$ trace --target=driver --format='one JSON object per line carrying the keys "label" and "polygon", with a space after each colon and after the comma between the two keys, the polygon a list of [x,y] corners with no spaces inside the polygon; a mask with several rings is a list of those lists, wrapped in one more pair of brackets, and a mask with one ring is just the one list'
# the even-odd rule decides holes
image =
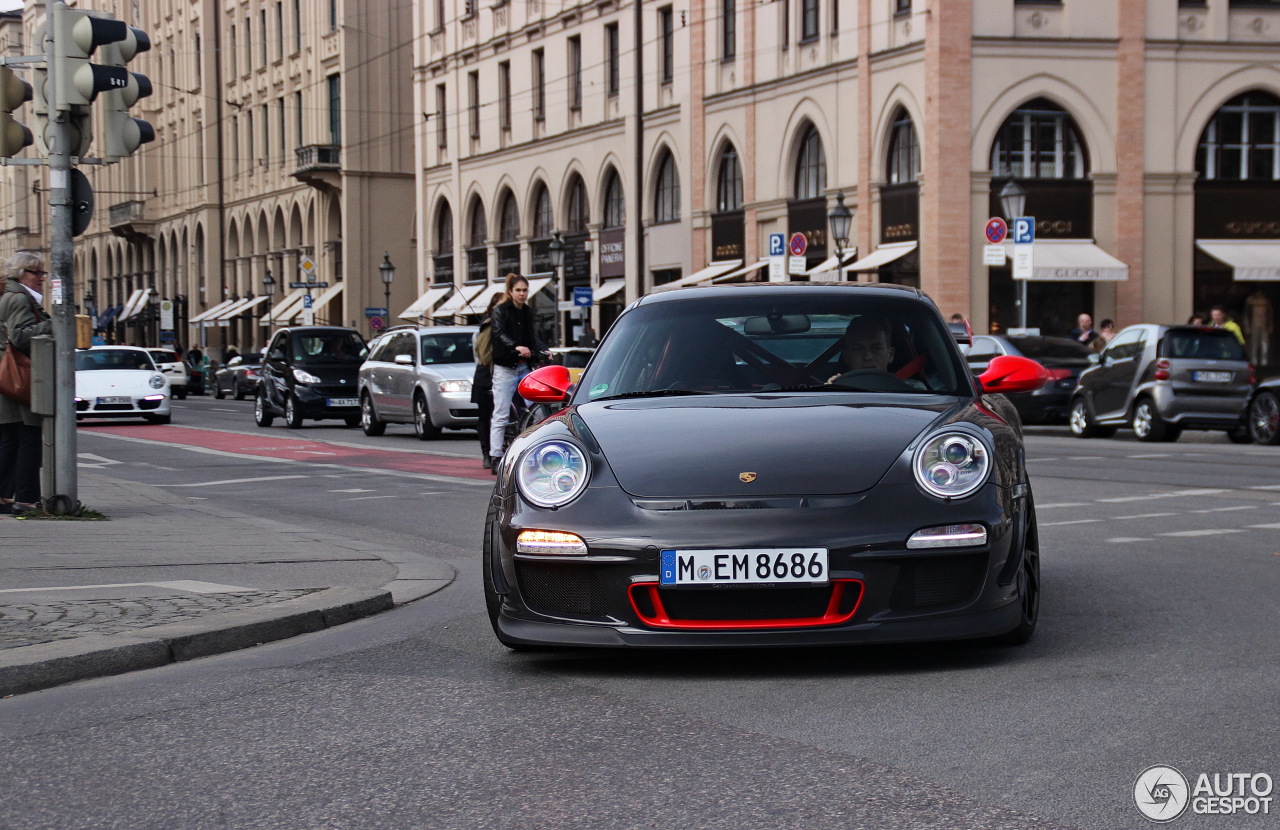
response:
{"label": "driver", "polygon": [[[841,350],[841,358],[847,372],[863,370],[873,370],[886,373],[896,351],[890,344],[889,322],[881,318],[864,315],[856,318],[849,324],[844,335]],[[829,384],[842,375],[838,374],[828,379]]]}

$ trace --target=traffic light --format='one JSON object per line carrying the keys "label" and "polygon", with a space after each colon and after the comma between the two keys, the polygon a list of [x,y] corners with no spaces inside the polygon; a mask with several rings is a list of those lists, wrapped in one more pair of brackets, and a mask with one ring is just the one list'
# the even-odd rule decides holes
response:
{"label": "traffic light", "polygon": [[150,39],[144,30],[128,26],[126,36],[120,41],[103,46],[101,52],[104,64],[120,68],[126,75],[126,84],[121,87],[115,87],[103,93],[103,158],[109,160],[124,158],[132,154],[142,144],[155,140],[155,130],[148,121],[130,116],[128,109],[139,99],[153,94],[152,84],[145,75],[124,70],[124,65],[139,53],[151,49]]}
{"label": "traffic light", "polygon": [[71,8],[62,2],[54,2],[52,6],[54,48],[52,58],[55,77],[55,101],[58,111],[71,111],[74,107],[90,105],[99,92],[126,87],[128,81],[128,72],[121,66],[102,66],[90,63],[89,59],[98,47],[123,40],[127,37],[129,27],[122,21],[100,16],[94,13]]}
{"label": "traffic light", "polygon": [[34,137],[30,129],[13,118],[12,112],[26,101],[31,101],[33,97],[32,86],[20,78],[7,66],[0,66],[0,156],[9,158],[34,143]]}

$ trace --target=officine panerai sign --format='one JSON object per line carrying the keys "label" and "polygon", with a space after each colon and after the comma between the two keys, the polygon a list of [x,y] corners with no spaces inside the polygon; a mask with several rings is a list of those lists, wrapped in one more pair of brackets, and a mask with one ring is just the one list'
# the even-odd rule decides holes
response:
{"label": "officine panerai sign", "polygon": [[599,253],[599,274],[601,278],[618,277],[625,277],[625,229],[609,229],[599,231],[600,248]]}

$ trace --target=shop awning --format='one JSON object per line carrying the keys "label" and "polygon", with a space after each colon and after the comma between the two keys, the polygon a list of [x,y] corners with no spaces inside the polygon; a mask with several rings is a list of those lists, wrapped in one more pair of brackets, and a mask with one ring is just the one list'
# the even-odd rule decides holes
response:
{"label": "shop awning", "polygon": [[416,320],[419,316],[426,317],[432,316],[427,312],[454,289],[452,284],[432,286],[397,317],[402,319]]}
{"label": "shop awning", "polygon": [[[1062,281],[1081,282],[1104,281],[1126,281],[1128,276],[1128,266],[1087,239],[1054,239],[1033,242],[1032,281]],[[1006,242],[1006,252],[1012,260],[1014,245]]]}
{"label": "shop awning", "polygon": [[281,301],[273,306],[268,317],[269,323],[277,325],[281,325],[290,323],[301,308],[305,297],[307,293],[306,289],[295,289],[284,297]]}
{"label": "shop awning", "polygon": [[249,313],[257,306],[266,301],[267,297],[265,295],[257,297],[244,299],[220,313],[215,319],[220,320],[228,320]]}
{"label": "shop awning", "polygon": [[214,320],[222,312],[238,301],[236,300],[226,300],[198,314],[191,318],[190,323],[203,323]]}
{"label": "shop awning", "polygon": [[714,262],[694,273],[675,281],[654,287],[654,291],[664,291],[708,282],[741,266],[743,260],[737,259]]}
{"label": "shop awning", "polygon": [[857,254],[857,249],[851,249],[842,253],[842,262],[838,262],[836,255],[831,256],[820,264],[806,272],[809,277],[834,274],[839,278],[843,279],[843,273],[840,266],[848,264],[856,260]]}
{"label": "shop awning", "polygon": [[1205,253],[1231,267],[1234,281],[1273,281],[1280,280],[1280,240],[1196,240],[1196,245]]}
{"label": "shop awning", "polygon": [[225,320],[229,320],[233,317],[239,314],[243,307],[252,300],[245,298],[235,300],[228,305],[216,314],[207,318],[210,322]]}
{"label": "shop awning", "polygon": [[[313,295],[312,310],[318,319],[322,311],[324,311],[330,303],[342,295],[345,287],[345,282],[341,282],[332,285],[317,296]],[[305,306],[298,312],[301,313],[305,312]],[[333,315],[324,315],[326,320]],[[339,322],[342,316],[339,311],[338,316]]]}
{"label": "shop awning", "polygon": [[746,281],[741,279],[759,270],[768,266],[769,262],[769,258],[761,258],[755,262],[720,275],[713,280],[715,283],[727,283],[735,281]]}
{"label": "shop awning", "polygon": [[[470,315],[474,314],[483,315],[488,306],[490,299],[494,296],[501,294],[505,291],[505,279],[487,286],[468,301],[458,310],[458,314]],[[536,293],[530,283],[530,298]]]}
{"label": "shop awning", "polygon": [[598,303],[613,296],[625,288],[625,279],[609,279],[602,282],[599,288],[594,290],[593,295],[593,302]]}
{"label": "shop awning", "polygon": [[125,321],[138,314],[144,306],[146,302],[146,289],[136,289],[132,293],[124,305],[122,311],[117,315],[116,322],[120,322]]}
{"label": "shop awning", "polygon": [[431,313],[431,317],[444,317],[462,313],[461,309],[473,298],[488,287],[488,283],[476,285],[465,285],[460,288]]}
{"label": "shop awning", "polygon": [[111,323],[112,319],[122,310],[124,304],[118,304],[109,308],[102,314],[98,316],[97,324],[97,328],[100,329]]}
{"label": "shop awning", "polygon": [[848,271],[873,271],[910,253],[916,249],[918,244],[915,240],[910,242],[892,243],[879,246],[868,255],[849,264],[844,268]]}

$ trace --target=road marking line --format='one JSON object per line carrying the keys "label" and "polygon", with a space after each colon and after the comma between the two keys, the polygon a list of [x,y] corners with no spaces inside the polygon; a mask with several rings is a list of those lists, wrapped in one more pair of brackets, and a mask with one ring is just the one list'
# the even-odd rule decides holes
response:
{"label": "road marking line", "polygon": [[[98,466],[120,464],[120,461],[106,458],[92,453],[78,453],[76,458],[87,460]],[[90,465],[81,465],[85,467]]]}
{"label": "road marking line", "polygon": [[1149,494],[1138,496],[1119,497],[1099,499],[1095,501],[1103,503],[1117,503],[1194,496],[1222,494],[1230,491],[1224,489],[1191,489],[1179,491]]}
{"label": "road marking line", "polygon": [[1188,512],[1195,513],[1208,513],[1225,512],[1257,509],[1257,505],[1244,505],[1242,506],[1236,506],[1193,510]]}
{"label": "road marking line", "polygon": [[240,412],[240,410],[238,410],[227,408],[210,408],[210,411],[214,411],[229,412],[233,413]]}
{"label": "road marking line", "polygon": [[1171,454],[1163,453],[1153,453],[1149,454],[1135,454],[1126,456],[1127,458],[1132,459],[1157,458],[1163,458],[1170,457]]}
{"label": "road marking line", "polygon": [[1089,523],[1097,523],[1103,521],[1102,519],[1081,519],[1077,520],[1047,523],[1041,523],[1041,526],[1049,527],[1056,526],[1071,525]]}
{"label": "road marking line", "polygon": [[1027,459],[1027,463],[1038,462],[1051,462],[1058,461],[1058,458],[1031,458]]}
{"label": "road marking line", "polygon": [[1267,485],[1251,486],[1245,489],[1256,490],[1266,490],[1264,491],[1280,490],[1280,484],[1276,485]]}
{"label": "road marking line", "polygon": [[1108,543],[1118,543],[1147,542],[1154,541],[1154,539],[1142,537],[1117,537],[1105,540]]}
{"label": "road marking line", "polygon": [[335,489],[329,490],[329,492],[338,493],[358,493],[375,492],[374,490],[361,488],[352,488],[350,489]]}
{"label": "road marking line", "polygon": [[217,593],[238,593],[252,591],[256,589],[192,580],[178,580],[178,581],[122,583],[90,585],[60,586],[14,589],[0,589],[0,594],[49,591],[86,590],[99,588],[154,587],[208,594]]}
{"label": "road marking line", "polygon": [[1280,529],[1280,523],[1270,523],[1268,524],[1260,524],[1250,525],[1249,528],[1266,529]]}
{"label": "road marking line", "polygon": [[270,476],[224,480],[183,484],[158,484],[153,486],[176,488],[198,487],[233,484],[272,481],[307,478],[310,476],[302,475],[284,475],[282,476]]}
{"label": "road marking line", "polygon": [[1067,460],[1077,461],[1082,460],[1106,460],[1106,457],[1100,456],[1077,456],[1073,457],[1068,457]]}
{"label": "road marking line", "polygon": [[376,499],[398,498],[393,494],[391,495],[368,496],[343,499],[341,501],[352,501]]}
{"label": "road marking line", "polygon": [[1043,510],[1059,508],[1070,508],[1087,506],[1087,503],[1057,503],[1036,505],[1037,510]]}
{"label": "road marking line", "polygon": [[1172,537],[1195,537],[1216,535],[1230,533],[1242,533],[1246,531],[1239,529],[1202,529],[1200,530],[1193,530],[1161,533],[1157,535]]}
{"label": "road marking line", "polygon": [[1139,514],[1115,517],[1118,520],[1140,519],[1177,516],[1181,514],[1174,512],[1157,512],[1159,513]]}

